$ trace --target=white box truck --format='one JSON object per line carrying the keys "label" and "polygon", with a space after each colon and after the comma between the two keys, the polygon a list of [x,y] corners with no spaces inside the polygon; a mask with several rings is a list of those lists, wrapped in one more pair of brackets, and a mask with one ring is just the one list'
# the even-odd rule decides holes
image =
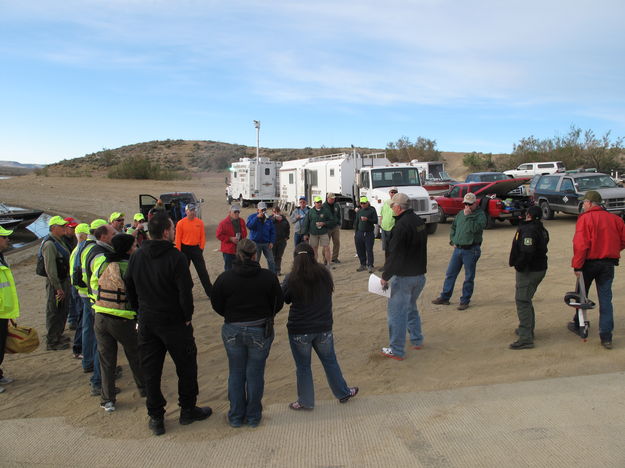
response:
{"label": "white box truck", "polygon": [[383,153],[364,155],[354,153],[341,153],[284,162],[279,170],[280,202],[289,210],[296,205],[300,196],[305,195],[310,203],[314,196],[320,196],[325,200],[327,193],[334,193],[341,210],[341,227],[345,229],[352,228],[355,215],[354,209],[360,196],[367,196],[372,206],[380,213],[383,203],[388,200],[390,187],[396,186],[399,191],[408,195],[415,213],[422,217],[427,224],[428,233],[432,234],[436,231],[439,219],[438,206],[421,184],[418,169],[408,164],[391,163]]}
{"label": "white box truck", "polygon": [[230,182],[226,189],[226,195],[228,203],[235,201],[245,207],[251,204],[256,204],[261,201],[272,204],[279,198],[278,189],[278,171],[282,163],[277,161],[271,161],[269,158],[261,157],[259,158],[241,158],[238,162],[234,162],[229,169],[230,173]]}

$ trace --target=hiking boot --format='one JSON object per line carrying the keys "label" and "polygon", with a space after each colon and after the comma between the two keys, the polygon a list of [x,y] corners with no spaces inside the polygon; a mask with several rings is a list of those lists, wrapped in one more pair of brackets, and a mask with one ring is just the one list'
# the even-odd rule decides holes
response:
{"label": "hiking boot", "polygon": [[57,343],[51,344],[47,344],[46,349],[48,351],[52,351],[65,350],[69,348],[69,344],[67,343],[63,343],[59,342]]}
{"label": "hiking boot", "polygon": [[360,267],[355,271],[360,272],[367,270],[367,267],[364,265],[360,265]]}
{"label": "hiking boot", "polygon": [[509,348],[514,350],[529,349],[534,348],[534,344],[532,343],[527,342],[515,341],[509,345]]}
{"label": "hiking boot", "polygon": [[158,436],[163,435],[165,432],[164,419],[163,417],[150,417],[149,419],[148,426],[151,431],[152,431],[153,435]]}
{"label": "hiking boot", "polygon": [[338,258],[333,260],[332,259],[332,263],[339,264],[341,263],[339,259]]}
{"label": "hiking boot", "polygon": [[368,267],[368,272],[370,273],[374,273],[375,270],[373,266],[369,266],[371,267]]}
{"label": "hiking boot", "polygon": [[15,380],[8,377],[4,376],[0,378],[0,384],[9,384],[13,382]]}
{"label": "hiking boot", "polygon": [[603,340],[602,339],[601,344],[605,349],[611,350],[613,346],[612,345],[612,341],[610,340]]}
{"label": "hiking boot", "polygon": [[188,409],[181,409],[179,420],[180,425],[187,425],[192,423],[196,421],[200,421],[208,418],[212,413],[212,409],[209,407],[201,407],[195,406],[194,408]]}
{"label": "hiking boot", "polygon": [[465,309],[469,308],[469,303],[460,303],[457,308],[457,310],[467,310]]}
{"label": "hiking boot", "polygon": [[349,387],[349,395],[346,396],[340,399],[339,400],[340,403],[347,403],[350,399],[358,394],[359,388],[357,387]]}
{"label": "hiking boot", "polygon": [[114,403],[110,401],[103,403],[100,404],[100,407],[104,409],[106,413],[114,412],[116,409]]}
{"label": "hiking boot", "polygon": [[437,299],[432,300],[432,304],[439,305],[450,305],[450,301],[441,297],[435,298]]}
{"label": "hiking boot", "polygon": [[382,355],[386,356],[386,357],[400,361],[404,361],[404,358],[399,356],[395,355],[390,347],[383,347],[381,351]]}

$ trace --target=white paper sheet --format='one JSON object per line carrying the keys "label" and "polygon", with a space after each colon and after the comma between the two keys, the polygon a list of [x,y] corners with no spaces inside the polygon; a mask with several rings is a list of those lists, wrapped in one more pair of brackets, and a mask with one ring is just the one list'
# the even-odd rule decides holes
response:
{"label": "white paper sheet", "polygon": [[368,287],[368,291],[375,294],[390,298],[390,292],[391,294],[390,285],[387,289],[383,289],[381,283],[381,278],[375,275],[376,274],[371,274],[369,278]]}

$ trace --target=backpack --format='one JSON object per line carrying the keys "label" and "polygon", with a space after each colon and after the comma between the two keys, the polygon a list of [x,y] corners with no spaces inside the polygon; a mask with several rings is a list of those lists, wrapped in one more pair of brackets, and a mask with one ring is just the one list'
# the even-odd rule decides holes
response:
{"label": "backpack", "polygon": [[119,263],[114,261],[108,265],[98,280],[98,290],[95,305],[112,309],[127,310],[127,299],[125,285],[122,276]]}
{"label": "backpack", "polygon": [[69,274],[69,253],[65,247],[48,234],[43,239],[39,248],[37,256],[36,270],[35,271],[38,276],[48,277],[47,273],[45,269],[45,262],[43,256],[42,249],[45,243],[49,241],[54,242],[56,248],[61,257],[57,256],[56,259],[57,273],[60,280],[63,280],[67,278]]}

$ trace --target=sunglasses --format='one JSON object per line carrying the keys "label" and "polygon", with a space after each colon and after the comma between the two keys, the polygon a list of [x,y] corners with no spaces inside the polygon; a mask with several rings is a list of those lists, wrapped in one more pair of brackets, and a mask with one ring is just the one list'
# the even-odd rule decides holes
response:
{"label": "sunglasses", "polygon": [[474,204],[472,203],[466,203],[465,201],[464,205],[467,206],[471,206]]}
{"label": "sunglasses", "polygon": [[316,201],[313,203],[317,204],[318,203],[322,203],[322,201]]}

